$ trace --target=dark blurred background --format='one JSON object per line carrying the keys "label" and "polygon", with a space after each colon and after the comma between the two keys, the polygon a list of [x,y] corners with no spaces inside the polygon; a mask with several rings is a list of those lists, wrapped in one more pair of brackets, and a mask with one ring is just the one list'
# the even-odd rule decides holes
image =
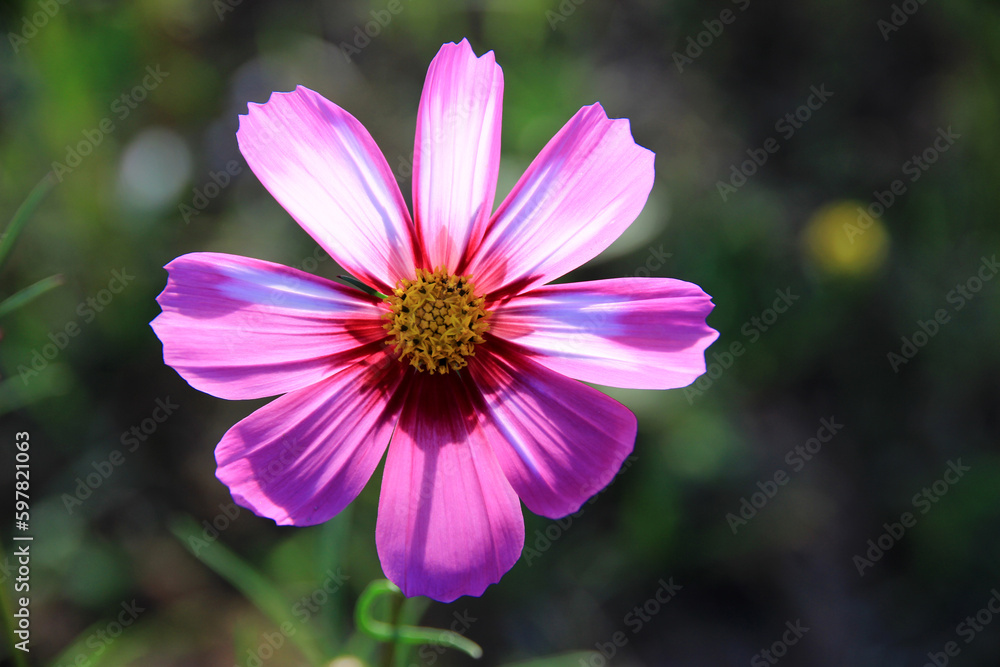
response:
{"label": "dark blurred background", "polygon": [[[499,201],[541,147],[579,107],[600,100],[611,117],[628,117],[636,142],[656,152],[657,180],[643,214],[613,247],[566,280],[649,275],[694,281],[714,297],[719,340],[708,350],[709,373],[690,388],[663,392],[607,390],[639,415],[635,455],[616,480],[577,516],[557,523],[527,514],[526,551],[514,569],[480,599],[406,604],[404,615],[428,625],[455,628],[484,646],[483,664],[584,665],[999,665],[1000,650],[1000,460],[998,454],[1000,251],[1000,6],[971,0],[801,1],[408,0],[265,2],[246,0],[5,0],[0,9],[0,224],[5,224],[48,170],[58,181],[39,205],[0,274],[0,298],[54,273],[66,283],[0,320],[0,448],[3,498],[12,498],[16,432],[31,433],[32,665],[268,666],[371,663],[384,658],[350,617],[360,590],[381,575],[373,541],[380,471],[348,511],[321,528],[282,528],[235,507],[214,474],[213,448],[227,428],[265,402],[228,402],[196,392],[162,361],[162,348],[149,326],[170,259],[191,251],[221,251],[276,261],[333,278],[339,271],[249,173],[236,146],[237,115],[275,91],[306,84],[353,113],[376,138],[409,201],[415,112],[427,66],[442,43],[468,37],[477,53],[493,50],[506,75]],[[424,647],[396,654],[399,665],[472,665],[464,655]],[[1,521],[4,584],[12,594],[13,517]]]}

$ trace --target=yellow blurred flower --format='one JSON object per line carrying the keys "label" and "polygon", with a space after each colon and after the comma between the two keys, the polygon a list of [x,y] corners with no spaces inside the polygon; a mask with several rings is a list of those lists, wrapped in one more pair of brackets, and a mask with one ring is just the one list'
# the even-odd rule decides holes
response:
{"label": "yellow blurred flower", "polygon": [[871,274],[883,264],[887,256],[890,243],[889,235],[880,217],[871,214],[860,201],[841,200],[829,203],[819,208],[807,222],[802,235],[803,249],[808,257],[819,269],[829,274],[862,276]]}

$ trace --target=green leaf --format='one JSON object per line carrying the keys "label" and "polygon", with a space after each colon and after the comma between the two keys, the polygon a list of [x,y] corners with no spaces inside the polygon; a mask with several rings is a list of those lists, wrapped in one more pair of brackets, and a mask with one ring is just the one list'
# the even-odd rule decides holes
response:
{"label": "green leaf", "polygon": [[[328,570],[343,565],[347,558],[346,548],[350,540],[350,531],[352,511],[352,507],[348,506],[332,519],[326,522],[319,528],[320,536],[318,547],[316,575],[319,580],[325,577]],[[343,610],[340,604],[332,601],[322,608],[319,620],[325,629],[341,631],[345,636],[349,632],[348,621],[343,618]],[[338,648],[328,640],[326,646],[329,651]]]}
{"label": "green leaf", "polygon": [[372,296],[376,296],[384,301],[389,296],[381,293],[365,284],[359,280],[350,276],[344,275],[338,275],[339,278],[350,285]]}
{"label": "green leaf", "polygon": [[[0,416],[34,403],[49,397],[65,394],[74,385],[74,378],[66,365],[53,362],[41,372],[37,372],[23,365],[19,365],[17,373],[0,380]],[[27,379],[22,378],[21,372],[27,373]]]}
{"label": "green leaf", "polygon": [[32,189],[27,198],[16,211],[2,238],[0,238],[0,267],[2,267],[7,257],[28,220],[43,198],[52,188],[56,181],[50,172]]}
{"label": "green leaf", "polygon": [[17,292],[0,303],[0,317],[1,317],[23,306],[47,292],[63,284],[65,279],[60,275],[54,275],[39,281]]}
{"label": "green leaf", "polygon": [[251,566],[219,542],[205,543],[200,526],[190,516],[176,517],[171,523],[171,529],[175,536],[198,558],[210,568],[229,582],[242,593],[263,613],[279,626],[290,624],[295,630],[288,633],[288,639],[296,643],[309,662],[314,665],[325,664],[317,638],[307,624],[303,624],[293,617],[291,611],[293,604]]}

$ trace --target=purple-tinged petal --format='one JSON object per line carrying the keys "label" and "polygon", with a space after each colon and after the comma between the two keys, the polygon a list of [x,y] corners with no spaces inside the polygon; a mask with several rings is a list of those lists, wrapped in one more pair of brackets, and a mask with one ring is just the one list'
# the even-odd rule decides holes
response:
{"label": "purple-tinged petal", "polygon": [[535,159],[493,216],[482,242],[473,252],[467,269],[480,293],[502,292],[499,296],[509,296],[550,281],[585,263],[607,248],[635,219],[645,204],[654,180],[654,154],[634,143],[628,119],[608,119],[600,103],[583,108],[554,136]]}
{"label": "purple-tinged petal", "polygon": [[163,312],[150,324],[164,346],[164,360],[195,388],[225,399],[247,399],[271,396],[306,387],[333,375],[349,364],[367,355],[386,339],[379,300],[319,277],[270,262],[217,253],[193,253],[179,257],[166,265],[169,275],[166,287],[157,298]]}
{"label": "purple-tinged petal", "polygon": [[580,380],[610,386],[644,389],[666,389],[687,386],[706,371],[705,350],[719,335],[704,320],[714,307],[709,296],[693,283],[664,278],[621,278],[588,282],[551,285],[522,294],[495,308],[490,319],[491,334],[519,345],[536,355],[535,360],[555,371]]}
{"label": "purple-tinged petal", "polygon": [[477,424],[477,416],[459,374],[435,375],[417,374],[390,445],[384,469],[376,531],[377,550],[385,574],[408,596],[424,595],[447,603],[463,595],[480,596],[487,586],[498,581],[518,560],[524,541],[523,517],[517,498]]}
{"label": "purple-tinged petal", "polygon": [[485,401],[484,430],[508,480],[524,504],[535,514],[557,519],[577,511],[586,500],[602,489],[612,480],[633,448],[637,431],[636,417],[626,407],[592,387],[549,370],[498,341],[497,350],[479,352],[469,367],[471,377]]}
{"label": "purple-tinged petal", "polygon": [[378,465],[396,425],[405,394],[405,369],[384,349],[313,386],[283,395],[230,428],[216,448],[217,478],[228,486],[236,503],[283,525],[313,525],[326,521],[338,513],[359,494]]}
{"label": "purple-tinged petal", "polygon": [[491,50],[478,59],[466,39],[443,45],[429,67],[419,106],[415,141],[413,195],[415,225],[424,251],[427,268],[442,266],[454,271],[469,246],[478,243],[492,212],[500,158],[500,148],[503,76]]}
{"label": "purple-tinged petal", "polygon": [[385,293],[402,278],[413,278],[414,264],[412,224],[405,203],[385,158],[366,129],[350,114],[312,90],[300,86],[289,93],[273,93],[266,104],[249,104],[248,114],[241,116],[237,136],[240,149],[250,167],[264,186],[304,229],[342,266],[359,279]]}

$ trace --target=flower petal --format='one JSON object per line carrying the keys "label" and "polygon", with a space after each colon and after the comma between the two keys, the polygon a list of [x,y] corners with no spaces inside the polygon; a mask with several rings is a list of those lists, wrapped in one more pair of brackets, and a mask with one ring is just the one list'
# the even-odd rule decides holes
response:
{"label": "flower petal", "polygon": [[490,293],[503,288],[506,295],[515,294],[558,277],[590,260],[610,245],[635,219],[645,204],[654,180],[653,152],[634,144],[627,119],[608,119],[600,103],[583,108],[553,137],[532,163],[492,218],[483,241],[474,252],[468,269],[480,293]]}
{"label": "flower petal", "polygon": [[413,200],[416,229],[426,256],[427,268],[445,267],[455,269],[469,246],[479,243],[493,208],[500,158],[500,147],[503,77],[492,50],[478,59],[466,39],[457,44],[444,44],[429,67],[418,111],[414,158]]}
{"label": "flower petal", "polygon": [[228,486],[236,503],[283,525],[313,525],[326,521],[338,513],[359,494],[378,465],[396,424],[403,401],[403,392],[399,391],[405,377],[405,368],[394,359],[387,350],[381,350],[363,362],[350,366],[334,376],[314,385],[278,398],[235,425],[225,435],[216,449],[217,477]]}
{"label": "flower petal", "polygon": [[558,518],[577,511],[586,500],[605,487],[614,477],[633,448],[637,431],[636,417],[626,407],[596,389],[549,370],[504,344],[499,350],[478,352],[469,367],[471,376],[486,401],[485,430],[506,477],[528,509],[542,516]]}
{"label": "flower petal", "polygon": [[195,388],[225,399],[249,399],[275,395],[309,386],[334,374],[348,364],[369,354],[373,345],[377,350],[386,336],[377,299],[304,272],[273,263],[238,256],[215,253],[193,253],[179,257],[166,265],[169,275],[166,287],[157,298],[163,312],[150,324],[164,345],[164,360]]}
{"label": "flower petal", "polygon": [[491,334],[517,344],[538,355],[535,360],[555,371],[577,379],[609,386],[645,389],[666,389],[687,386],[707,370],[704,351],[718,336],[718,332],[707,325],[705,319],[714,307],[709,296],[693,283],[663,278],[622,278],[546,286],[518,296],[497,307],[490,318]]}
{"label": "flower petal", "polygon": [[439,375],[417,374],[389,448],[382,483],[376,534],[377,549],[384,572],[408,596],[424,595],[446,603],[464,595],[479,595],[514,565],[522,550],[524,538],[523,519],[516,494],[507,481],[481,431],[468,394],[458,374]]}
{"label": "flower petal", "polygon": [[312,90],[299,86],[292,92],[272,94],[267,104],[249,104],[248,114],[241,116],[237,136],[240,149],[250,167],[264,186],[291,215],[341,266],[366,283],[385,293],[402,278],[413,278],[414,272],[412,225],[405,203],[385,158],[366,129],[350,114]]}

